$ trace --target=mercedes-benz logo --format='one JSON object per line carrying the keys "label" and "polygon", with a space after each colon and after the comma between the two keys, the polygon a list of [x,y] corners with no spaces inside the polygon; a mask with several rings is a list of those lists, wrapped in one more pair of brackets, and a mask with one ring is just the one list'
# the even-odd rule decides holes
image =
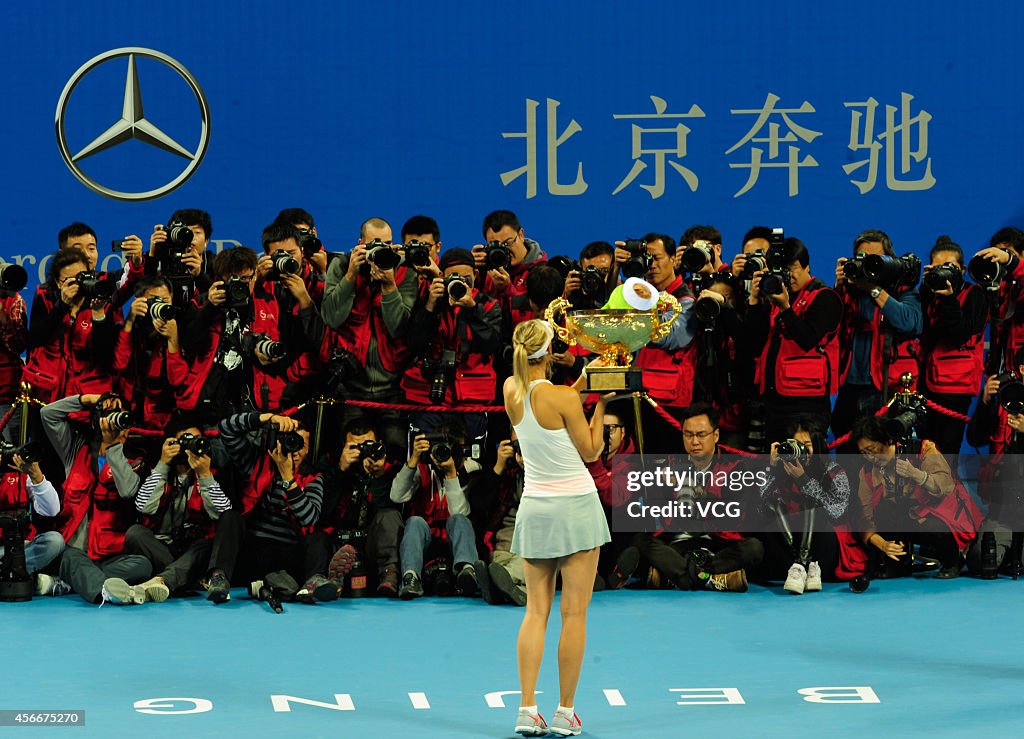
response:
{"label": "mercedes-benz logo", "polygon": [[[171,192],[182,184],[194,173],[206,153],[210,134],[210,112],[206,96],[195,77],[178,61],[163,53],[150,49],[138,47],[127,47],[110,50],[98,55],[81,66],[68,81],[58,101],[55,124],[58,144],[63,159],[74,175],[86,186],[98,193],[117,200],[138,201],[153,199]],[[68,145],[65,130],[65,120],[68,103],[74,89],[87,73],[106,62],[121,57],[129,58],[122,111],[117,121],[77,153],[73,153]],[[180,145],[144,116],[142,100],[136,65],[136,56],[158,61],[175,71],[188,85],[194,94],[201,113],[201,133],[197,149],[193,152]],[[189,163],[176,178],[159,188],[142,192],[124,192],[105,187],[88,176],[77,163],[81,160],[116,146],[132,138],[186,159]]]}

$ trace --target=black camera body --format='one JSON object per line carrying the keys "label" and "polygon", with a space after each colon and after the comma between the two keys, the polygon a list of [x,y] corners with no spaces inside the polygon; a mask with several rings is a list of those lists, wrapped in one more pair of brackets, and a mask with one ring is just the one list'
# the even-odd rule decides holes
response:
{"label": "black camera body", "polygon": [[785,245],[784,231],[780,228],[773,228],[770,239],[770,245],[765,257],[765,261],[768,272],[761,276],[759,295],[760,299],[766,299],[770,296],[781,294],[789,287],[789,273],[790,255]]}
{"label": "black camera body", "polygon": [[854,282],[864,282],[867,278],[864,269],[864,261],[867,255],[858,252],[854,257],[847,260],[843,265],[843,274],[847,281]]}
{"label": "black camera body", "polygon": [[431,253],[432,245],[427,243],[416,240],[412,240],[405,244],[404,250],[405,254],[405,261],[415,268],[420,268],[428,266],[431,261]]}
{"label": "black camera body", "polygon": [[287,345],[282,342],[274,340],[262,333],[258,333],[248,332],[242,336],[242,346],[243,352],[252,358],[256,359],[256,352],[259,351],[274,361],[282,359],[288,354]]}
{"label": "black camera body", "polygon": [[360,453],[360,461],[367,458],[375,461],[379,461],[385,458],[387,454],[387,448],[384,442],[377,440],[366,440],[356,445]]}
{"label": "black camera body", "polygon": [[301,435],[295,431],[282,431],[277,423],[271,423],[264,427],[262,434],[261,445],[264,450],[268,452],[274,450],[278,443],[280,443],[282,451],[287,454],[295,453],[301,451],[304,446],[304,441]]}
{"label": "black camera body", "polygon": [[182,452],[191,452],[198,456],[205,456],[210,454],[210,441],[206,438],[202,436],[189,433],[185,433],[177,439]]}
{"label": "black camera body", "polygon": [[882,417],[885,433],[900,446],[905,446],[913,440],[916,429],[923,427],[927,414],[927,407],[924,399],[918,396],[912,395],[906,396],[900,395],[896,401],[890,407],[888,412]]}
{"label": "black camera body", "polygon": [[28,274],[24,267],[17,264],[0,264],[0,291],[18,292],[24,288],[27,284],[28,278]]}
{"label": "black camera body", "polygon": [[810,451],[806,445],[799,441],[794,439],[788,439],[778,444],[777,451],[777,455],[780,461],[791,463],[798,463],[802,465],[806,464],[810,458]]}
{"label": "black camera body", "polygon": [[997,400],[999,404],[1007,413],[1014,414],[1024,413],[1024,384],[1015,372],[1005,372],[996,377],[1000,384],[997,393]]}
{"label": "black camera body", "polygon": [[108,300],[113,296],[116,286],[113,280],[105,279],[95,271],[87,270],[78,274],[74,279],[74,283],[79,285],[79,295],[84,297],[87,300],[93,300],[97,299]]}
{"label": "black camera body", "polygon": [[0,563],[0,602],[22,602],[31,600],[33,592],[34,579],[27,569],[25,557],[24,544],[29,521],[27,512],[19,511],[13,513],[7,512],[0,514],[0,541],[3,545],[4,553]]}
{"label": "black camera body", "polygon": [[167,237],[165,243],[169,255],[179,258],[189,251],[193,242],[194,234],[190,228],[182,221],[178,220],[174,220],[167,224],[163,229]]}
{"label": "black camera body", "polygon": [[947,281],[952,288],[954,293],[959,292],[963,285],[964,281],[962,272],[957,264],[952,262],[948,262],[941,265],[934,267],[923,276],[922,283],[932,291],[947,290]]}
{"label": "black camera body", "polygon": [[452,459],[461,460],[469,458],[480,458],[480,445],[461,444],[455,443],[446,433],[431,433],[425,435],[426,440],[430,442],[431,446],[428,452],[429,456],[438,463],[445,463]]}
{"label": "black camera body", "polygon": [[389,244],[380,239],[375,239],[366,245],[366,257],[369,263],[381,270],[392,270],[398,267],[402,262],[402,255]]}
{"label": "black camera body", "polygon": [[486,270],[499,269],[508,269],[512,262],[513,256],[510,247],[503,242],[497,241],[490,241],[485,245],[486,263]]}
{"label": "black camera body", "polygon": [[302,250],[305,257],[309,258],[323,250],[323,243],[311,229],[303,228],[298,229],[299,236],[298,244]]}
{"label": "black camera body", "polygon": [[631,258],[621,265],[620,272],[624,278],[645,278],[650,270],[654,260],[653,256],[649,254],[647,240],[627,239],[623,248],[631,254]]}
{"label": "black camera body", "polygon": [[748,254],[742,271],[740,277],[744,280],[749,281],[753,279],[755,273],[768,268],[768,264],[765,252],[759,249]]}
{"label": "black camera body", "polygon": [[424,377],[430,381],[430,387],[429,396],[431,403],[439,404],[443,403],[449,385],[454,378],[457,365],[457,356],[455,351],[447,349],[442,351],[441,357],[437,359],[424,358],[422,362],[421,367]]}
{"label": "black camera body", "polygon": [[326,372],[326,387],[333,396],[342,396],[345,392],[345,385],[352,380],[363,375],[365,369],[353,353],[341,347],[333,347],[330,352]]}
{"label": "black camera body", "polygon": [[284,275],[299,275],[302,266],[301,262],[290,255],[286,250],[279,249],[270,254],[273,265],[273,268],[268,278],[273,281],[279,281]]}
{"label": "black camera body", "polygon": [[709,242],[703,240],[699,240],[694,242],[691,246],[683,250],[680,259],[681,269],[685,272],[696,274],[709,265],[714,263],[715,255],[713,247]]}
{"label": "black camera body", "polygon": [[579,270],[580,288],[581,292],[586,296],[591,298],[602,296],[605,292],[607,283],[605,275],[593,264]]}
{"label": "black camera body", "polygon": [[1006,264],[996,262],[980,255],[976,255],[969,261],[967,271],[976,284],[988,290],[998,290],[1000,284],[1010,276]]}
{"label": "black camera body", "polygon": [[229,309],[240,311],[248,307],[252,301],[252,295],[249,280],[239,276],[235,275],[228,278],[223,284],[223,288],[226,294],[226,300],[224,304],[225,309]]}
{"label": "black camera body", "polygon": [[912,252],[899,257],[893,257],[875,254],[864,257],[863,262],[863,271],[866,280],[889,290],[899,287],[912,287],[917,284],[920,278],[922,267],[920,259]]}
{"label": "black camera body", "polygon": [[468,278],[459,274],[453,274],[444,278],[444,284],[446,292],[452,301],[456,302],[462,299],[468,294],[471,289],[471,285]]}
{"label": "black camera body", "polygon": [[20,456],[25,463],[31,464],[40,460],[40,451],[39,446],[35,441],[30,441],[22,445],[16,445],[0,438],[0,468],[6,468],[13,463],[13,458],[15,455]]}

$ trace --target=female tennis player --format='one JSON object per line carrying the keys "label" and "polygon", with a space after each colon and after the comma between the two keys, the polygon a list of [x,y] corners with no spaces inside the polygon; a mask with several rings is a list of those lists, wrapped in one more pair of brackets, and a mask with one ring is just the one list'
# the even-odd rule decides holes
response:
{"label": "female tennis player", "polygon": [[[505,408],[516,431],[524,461],[525,475],[523,492],[516,518],[511,550],[523,557],[527,597],[526,610],[518,637],[517,651],[522,700],[514,731],[524,736],[542,736],[549,733],[565,736],[581,734],[581,723],[574,711],[574,697],[581,670],[586,638],[586,613],[592,595],[600,546],[611,540],[609,530],[594,482],[583,462],[597,459],[603,448],[605,398],[598,403],[589,425],[585,417],[579,392],[586,377],[571,388],[550,384],[552,328],[545,322],[532,320],[518,324],[513,335],[514,373],[504,384]],[[558,648],[560,702],[549,727],[536,708],[535,689],[545,647],[545,633],[559,570],[562,577],[561,615],[562,625]]]}

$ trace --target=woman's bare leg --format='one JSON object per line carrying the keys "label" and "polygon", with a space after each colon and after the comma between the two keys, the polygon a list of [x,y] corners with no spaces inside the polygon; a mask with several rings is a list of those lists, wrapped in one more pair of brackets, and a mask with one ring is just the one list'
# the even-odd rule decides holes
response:
{"label": "woman's bare leg", "polygon": [[554,595],[558,560],[524,559],[523,566],[527,592],[527,600],[526,609],[518,636],[517,651],[521,691],[521,706],[536,706],[535,690],[544,651],[547,623]]}
{"label": "woman's bare leg", "polygon": [[558,650],[560,693],[560,705],[568,707],[574,706],[574,698],[582,666],[586,639],[586,613],[592,594],[599,556],[599,548],[578,552],[564,559],[561,568],[562,585],[561,606],[562,625]]}

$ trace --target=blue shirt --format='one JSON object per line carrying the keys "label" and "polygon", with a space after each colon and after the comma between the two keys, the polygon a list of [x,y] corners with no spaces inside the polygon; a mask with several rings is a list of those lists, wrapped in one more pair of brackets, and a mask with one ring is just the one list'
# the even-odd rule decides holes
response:
{"label": "blue shirt", "polygon": [[[881,310],[882,317],[894,331],[908,337],[920,336],[923,329],[923,315],[919,292],[916,287],[903,292],[898,298],[891,294]],[[871,333],[864,331],[854,331],[851,365],[846,383],[856,385],[873,385],[871,373]],[[858,299],[858,310],[860,318],[866,321],[871,321],[877,304],[868,294],[861,294]]]}

